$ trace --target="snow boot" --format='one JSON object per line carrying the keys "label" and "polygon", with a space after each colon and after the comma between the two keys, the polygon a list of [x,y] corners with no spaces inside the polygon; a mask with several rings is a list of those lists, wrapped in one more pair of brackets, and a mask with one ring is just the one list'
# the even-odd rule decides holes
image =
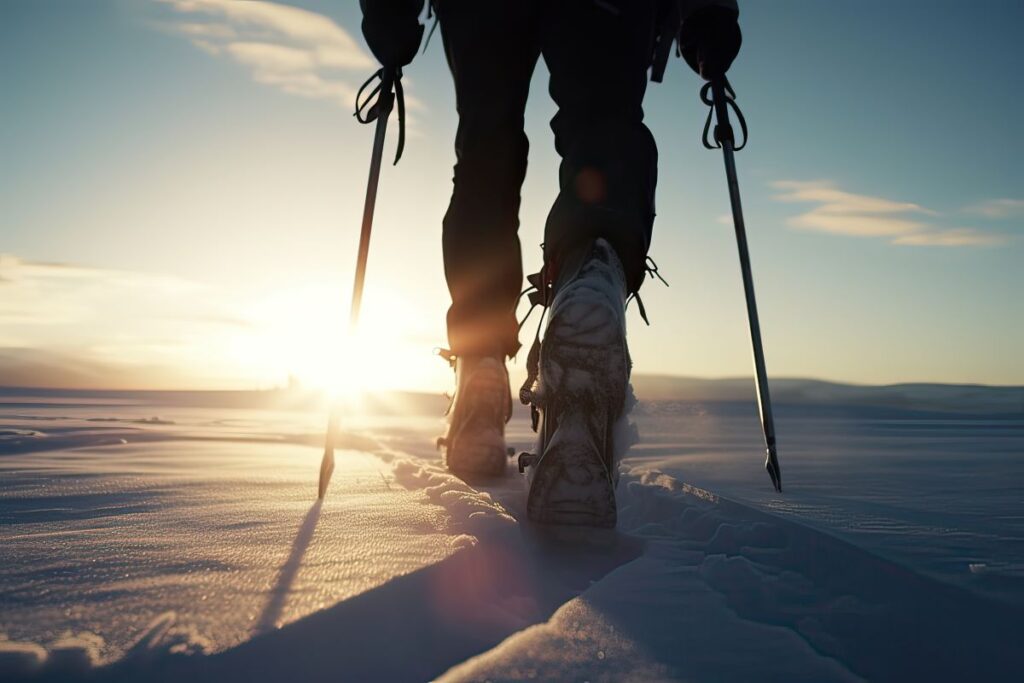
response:
{"label": "snow boot", "polygon": [[625,337],[625,305],[627,294],[624,271],[619,257],[608,242],[600,238],[565,263],[553,290],[549,311],[549,320],[539,352],[539,366],[535,382],[521,393],[521,401],[531,404],[539,440],[536,454],[521,454],[520,470],[528,469],[529,487],[527,510],[530,520],[542,523],[614,528],[617,520],[615,492],[618,470],[615,451],[615,427],[624,411],[631,365]]}
{"label": "snow boot", "polygon": [[456,390],[448,414],[448,427],[446,435],[437,440],[438,448],[445,448],[445,458],[448,469],[459,476],[498,476],[505,473],[508,456],[504,436],[504,427],[511,415],[511,398],[508,375],[503,358],[486,356],[456,358],[454,364],[456,375]]}

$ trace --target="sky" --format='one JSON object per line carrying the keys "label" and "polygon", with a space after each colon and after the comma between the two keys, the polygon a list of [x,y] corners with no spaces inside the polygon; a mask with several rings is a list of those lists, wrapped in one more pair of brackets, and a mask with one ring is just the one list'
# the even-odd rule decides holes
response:
{"label": "sky", "polygon": [[[190,0],[59,3],[5,0],[0,12],[0,384],[134,388],[263,388],[356,373],[380,387],[437,390],[451,386],[450,369],[430,354],[445,343],[444,315],[448,302],[441,263],[440,226],[450,192],[456,118],[452,88],[438,34],[406,71],[410,123],[405,156],[382,173],[359,340],[346,340],[345,330],[372,133],[350,116],[355,89],[376,67],[360,33],[358,3],[338,0],[272,3]],[[744,44],[729,75],[750,125],[751,142],[737,157],[769,374],[864,383],[929,382],[1024,384],[1024,269],[1024,184],[1019,32],[1024,16],[1021,2],[749,0],[740,4]],[[701,80],[673,58],[664,83],[650,86],[644,109],[661,151],[653,255],[670,287],[651,280],[642,291],[651,326],[631,311],[629,339],[636,372],[707,377],[749,376],[751,365],[743,295],[721,155],[699,145],[705,110],[697,98]],[[531,151],[521,215],[526,272],[538,270],[543,223],[557,190],[557,164],[548,122],[553,114],[543,62],[535,73],[527,114]]]}

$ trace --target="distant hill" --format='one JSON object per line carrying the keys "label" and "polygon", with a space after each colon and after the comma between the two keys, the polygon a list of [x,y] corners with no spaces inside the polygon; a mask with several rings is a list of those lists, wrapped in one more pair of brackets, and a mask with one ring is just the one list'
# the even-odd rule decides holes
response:
{"label": "distant hill", "polygon": [[[179,391],[162,389],[176,386],[176,376],[165,369],[112,366],[86,362],[72,355],[40,350],[0,348],[0,402],[10,402],[12,397],[86,399],[100,397],[109,400],[139,401],[162,405],[187,405],[207,407],[268,408],[316,408],[325,405],[321,394],[299,388],[258,391]],[[773,402],[779,405],[843,406],[972,413],[1024,417],[1024,387],[962,384],[914,383],[873,386],[848,384],[810,379],[772,378],[770,384]],[[637,374],[632,377],[635,394],[641,402],[754,402],[754,383],[750,377],[712,379],[674,376]],[[364,402],[365,412],[436,415],[444,411],[447,401],[440,393],[406,392],[390,392],[370,395]],[[161,390],[137,390],[139,377],[145,377]],[[513,392],[519,384],[513,381]]]}
{"label": "distant hill", "polygon": [[[925,410],[984,412],[1024,415],[1024,387],[962,384],[910,383],[887,385],[854,385],[810,379],[771,378],[770,387],[773,402],[780,404],[872,406]],[[755,401],[755,390],[752,378],[705,379],[685,377],[653,375],[635,375],[633,379],[634,391],[640,401]]]}
{"label": "distant hill", "polygon": [[[950,412],[1024,418],[1024,387],[938,384],[853,385],[817,380],[781,378],[770,381],[774,405],[869,408],[890,408],[904,410]],[[277,389],[261,391],[161,391],[32,388],[0,386],[0,404],[26,401],[79,402],[101,399],[105,402],[176,406],[324,410],[326,401],[320,393],[295,389]],[[634,391],[641,403],[755,403],[754,382],[749,378],[708,379],[668,376],[638,375],[633,377]],[[381,392],[367,395],[359,404],[362,412],[372,414],[394,414],[441,415],[448,401],[441,393],[412,392]]]}
{"label": "distant hill", "polygon": [[138,388],[141,380],[147,385],[162,388],[181,386],[181,376],[167,368],[121,364],[117,365],[84,359],[79,354],[42,349],[7,347],[0,349],[0,386],[39,387],[70,389],[93,389],[99,387],[110,389],[127,389]]}

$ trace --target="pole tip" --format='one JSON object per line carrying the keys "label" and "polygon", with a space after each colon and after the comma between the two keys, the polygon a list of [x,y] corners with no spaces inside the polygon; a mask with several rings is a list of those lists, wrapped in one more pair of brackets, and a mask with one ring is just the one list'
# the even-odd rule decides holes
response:
{"label": "pole tip", "polygon": [[774,448],[768,448],[765,467],[771,479],[774,488],[778,493],[782,493],[781,472],[776,452]]}
{"label": "pole tip", "polygon": [[318,489],[318,499],[322,501],[324,499],[334,468],[334,454],[333,448],[325,452],[321,465]]}

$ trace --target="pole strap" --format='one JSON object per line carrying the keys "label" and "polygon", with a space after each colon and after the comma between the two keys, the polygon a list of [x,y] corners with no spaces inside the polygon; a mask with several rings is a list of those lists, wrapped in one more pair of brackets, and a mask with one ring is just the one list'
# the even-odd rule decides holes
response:
{"label": "pole strap", "polygon": [[[740,151],[746,146],[748,139],[748,131],[745,119],[735,100],[736,96],[727,78],[723,76],[707,83],[700,90],[700,98],[704,104],[709,105],[709,110],[702,133],[702,142],[706,149],[720,149],[725,141],[732,142],[733,151]],[[728,112],[731,107],[739,123],[742,134],[742,144],[736,145],[733,129],[730,122]],[[717,119],[712,132],[712,125],[713,115]]]}
{"label": "pole strap", "polygon": [[405,113],[404,90],[401,82],[402,72],[400,68],[393,69],[382,67],[369,77],[357,91],[354,115],[361,124],[373,123],[382,115],[386,117],[390,114],[393,105],[397,105],[398,127],[398,140],[396,154],[393,164],[397,165],[403,153],[405,144]]}

